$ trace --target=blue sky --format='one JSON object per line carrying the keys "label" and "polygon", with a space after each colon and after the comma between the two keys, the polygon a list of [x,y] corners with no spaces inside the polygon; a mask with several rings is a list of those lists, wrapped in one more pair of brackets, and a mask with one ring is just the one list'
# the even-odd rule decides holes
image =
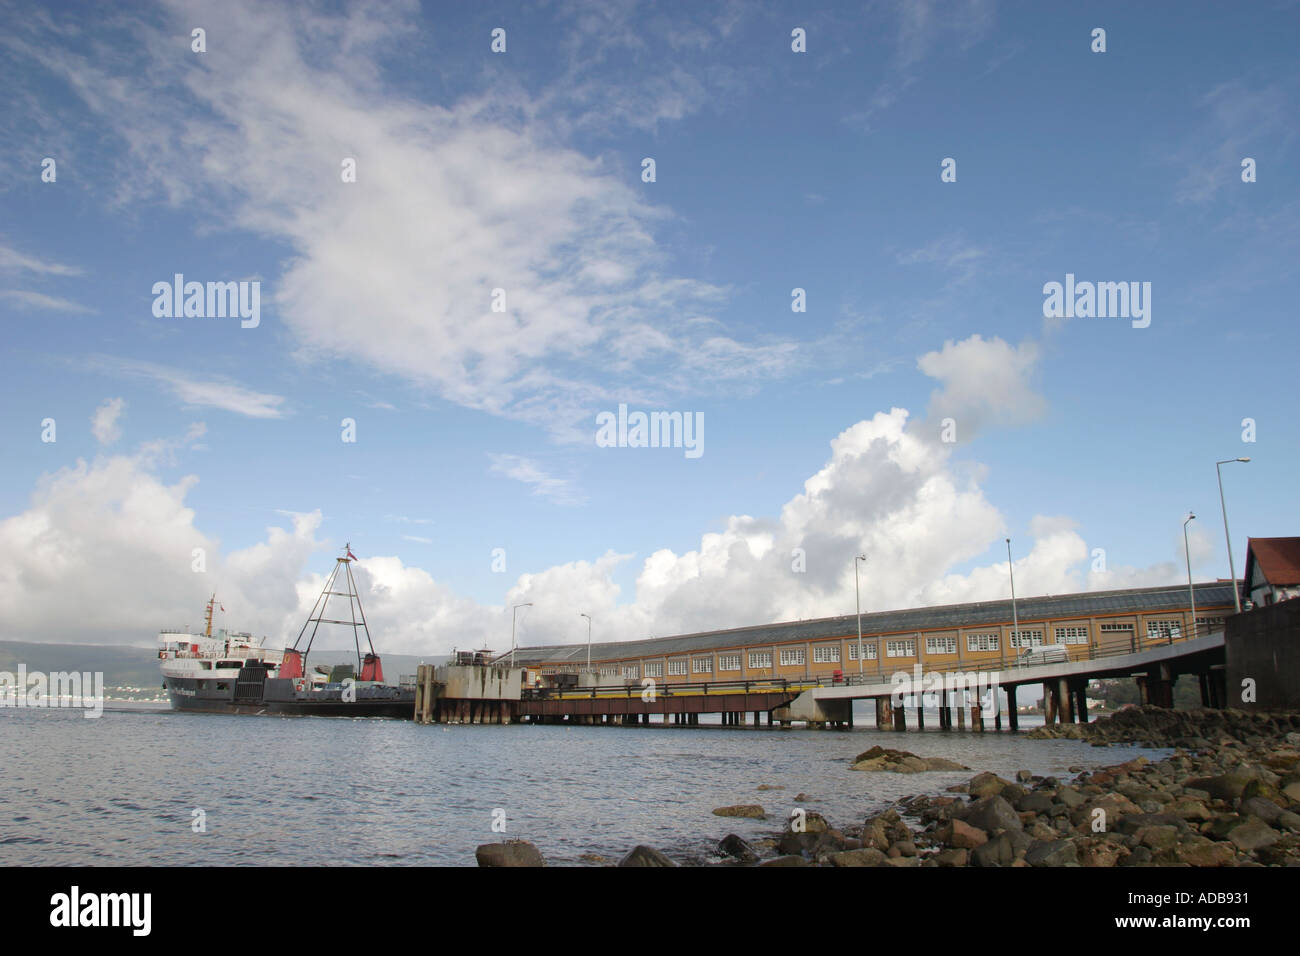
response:
{"label": "blue sky", "polygon": [[[90,5],[1,15],[0,316],[6,326],[0,540],[6,551],[0,637],[147,642],[159,625],[196,618],[208,591],[222,594],[232,624],[290,637],[338,546],[351,541],[380,647],[416,652],[508,643],[509,605],[531,600],[520,639],[540,643],[585,638],[584,609],[607,639],[852,612],[854,553],[868,552],[863,605],[879,608],[1004,596],[1008,534],[1023,594],[1184,581],[1182,517],[1193,508],[1192,565],[1198,580],[1228,575],[1213,462],[1242,455],[1254,461],[1224,468],[1239,572],[1247,537],[1300,534],[1290,503],[1297,458],[1292,326],[1297,288],[1296,4],[626,4],[547,3],[520,14],[510,4],[146,5],[115,13]],[[241,329],[238,318],[156,318],[151,287],[178,272],[195,281],[260,281],[261,324]],[[1043,286],[1070,273],[1080,280],[1151,283],[1150,327],[1121,318],[1044,319]],[[703,414],[704,450],[596,447],[595,415],[619,406]],[[956,159],[957,182],[940,181],[943,158]],[[791,51],[793,28],[806,30],[808,52]],[[507,312],[491,312],[492,289],[505,289]],[[1257,182],[1242,182],[1242,158],[1256,160]],[[791,311],[792,289],[805,289],[807,312]],[[957,441],[939,440],[942,419],[954,419]],[[1095,27],[1106,29],[1106,52],[1090,50]],[[356,182],[341,181],[343,159],[356,159]],[[505,53],[489,49],[496,27],[506,29]],[[356,442],[341,441],[343,418],[356,421]],[[204,28],[206,52],[192,51],[192,28]]]}

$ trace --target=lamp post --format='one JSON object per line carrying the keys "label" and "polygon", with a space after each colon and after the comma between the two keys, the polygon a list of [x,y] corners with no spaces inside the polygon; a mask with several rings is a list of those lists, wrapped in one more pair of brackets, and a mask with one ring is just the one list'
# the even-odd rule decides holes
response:
{"label": "lamp post", "polygon": [[[1185,554],[1188,578],[1189,596],[1191,607],[1192,637],[1196,636],[1195,602],[1190,565],[1190,554],[1187,527],[1190,521],[1195,519],[1195,514],[1190,511],[1183,523],[1183,527],[1185,543]],[[1171,630],[1169,643],[1172,643],[1172,632]]]}
{"label": "lamp post", "polygon": [[592,635],[591,630],[592,624],[592,620],[589,614],[585,613],[580,613],[579,617],[585,617],[588,621],[588,637],[587,660],[587,666],[589,673],[591,669],[591,643]]}
{"label": "lamp post", "polygon": [[514,606],[512,613],[512,626],[511,668],[515,667],[515,624],[517,611],[520,607],[533,606],[531,601]]}
{"label": "lamp post", "polygon": [[1221,465],[1225,463],[1238,462],[1250,462],[1250,457],[1240,457],[1216,462],[1216,472],[1218,476],[1218,480],[1227,547],[1234,592],[1234,603],[1236,613],[1241,613],[1240,589],[1238,585],[1235,573],[1235,563],[1232,550],[1222,483]]}
{"label": "lamp post", "polygon": [[857,610],[857,654],[859,662],[859,673],[861,678],[863,671],[863,659],[865,655],[862,639],[862,633],[860,599],[859,566],[859,562],[865,562],[866,555],[855,556],[855,598]]}
{"label": "lamp post", "polygon": [[1009,536],[1006,540],[1008,559],[1013,619],[1012,643],[1014,648],[1019,638],[1018,617],[1014,587],[1014,574]]}

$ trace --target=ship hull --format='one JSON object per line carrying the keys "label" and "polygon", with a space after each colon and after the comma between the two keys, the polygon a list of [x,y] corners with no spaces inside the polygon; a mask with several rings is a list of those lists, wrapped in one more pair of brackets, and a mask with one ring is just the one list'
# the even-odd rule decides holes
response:
{"label": "ship hull", "polygon": [[237,699],[233,689],[213,686],[216,682],[168,676],[164,681],[174,710],[199,713],[217,713],[264,716],[315,716],[352,718],[371,717],[398,719],[412,719],[414,705],[414,691],[386,687],[382,696],[376,695],[368,688],[357,690],[356,699],[346,700],[341,691],[314,691],[294,692],[291,687],[277,687],[273,685],[290,685],[289,681],[267,681],[267,690],[256,697]]}

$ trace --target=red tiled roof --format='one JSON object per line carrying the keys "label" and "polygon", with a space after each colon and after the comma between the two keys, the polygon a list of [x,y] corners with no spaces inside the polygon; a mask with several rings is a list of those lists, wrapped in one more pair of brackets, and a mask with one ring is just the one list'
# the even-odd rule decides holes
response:
{"label": "red tiled roof", "polygon": [[1276,538],[1248,538],[1248,564],[1251,556],[1271,586],[1287,586],[1300,585],[1300,537],[1280,537]]}

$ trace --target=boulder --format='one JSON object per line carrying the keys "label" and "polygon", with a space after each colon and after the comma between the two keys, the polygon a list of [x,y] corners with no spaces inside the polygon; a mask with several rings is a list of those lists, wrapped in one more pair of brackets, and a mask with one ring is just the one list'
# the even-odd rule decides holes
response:
{"label": "boulder", "polygon": [[871,867],[885,865],[887,858],[883,852],[872,848],[861,848],[832,853],[828,859],[832,866],[841,867]]}
{"label": "boulder", "polygon": [[977,799],[1002,793],[1003,788],[1009,785],[1010,781],[1005,780],[990,772],[982,772],[972,778],[967,785],[967,791],[971,797]]}
{"label": "boulder", "polygon": [[730,857],[744,863],[753,863],[758,861],[759,855],[754,847],[736,834],[728,834],[718,843],[718,852],[722,855]]}
{"label": "boulder", "polygon": [[999,795],[993,795],[974,801],[968,808],[962,819],[971,826],[990,833],[995,833],[1002,830],[1021,830],[1023,825],[1019,816],[1013,807]]}
{"label": "boulder", "polygon": [[987,842],[989,838],[987,833],[964,820],[955,819],[940,827],[936,832],[936,838],[943,844],[955,848],[973,849],[982,845]]}
{"label": "boulder", "polygon": [[738,817],[760,819],[764,819],[766,815],[763,807],[759,805],[735,805],[716,808],[711,812],[715,815],[729,817]]}
{"label": "boulder", "polygon": [[639,844],[626,854],[619,863],[618,867],[676,867],[677,864],[661,852],[651,847]]}
{"label": "boulder", "polygon": [[1279,833],[1262,821],[1256,818],[1248,818],[1240,825],[1232,829],[1228,835],[1228,840],[1242,852],[1252,852],[1276,843],[1280,837]]}
{"label": "boulder", "polygon": [[483,867],[540,867],[545,865],[540,851],[530,842],[522,840],[512,840],[501,843],[485,844],[477,847],[475,853],[478,866]]}
{"label": "boulder", "polygon": [[1076,847],[1072,841],[1064,839],[1049,841],[1035,841],[1026,852],[1025,861],[1032,866],[1078,866]]}
{"label": "boulder", "polygon": [[761,867],[807,866],[807,863],[803,857],[799,855],[784,855],[770,859],[758,864]]}

